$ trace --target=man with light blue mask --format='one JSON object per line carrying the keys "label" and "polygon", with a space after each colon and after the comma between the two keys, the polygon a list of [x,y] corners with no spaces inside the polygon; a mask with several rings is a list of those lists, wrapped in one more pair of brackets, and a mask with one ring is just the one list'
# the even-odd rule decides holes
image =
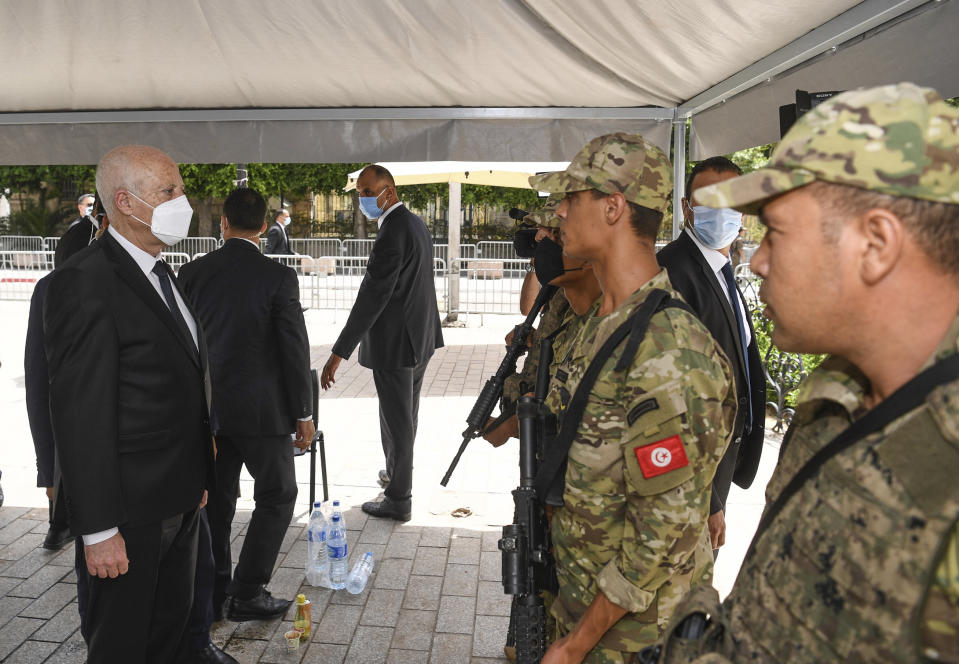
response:
{"label": "man with light blue mask", "polygon": [[377,232],[367,265],[367,269],[348,319],[322,371],[321,386],[327,390],[333,385],[338,367],[359,345],[358,362],[372,371],[379,404],[380,432],[386,467],[379,471],[379,484],[384,487],[384,499],[363,503],[362,510],[370,515],[408,521],[411,516],[413,446],[417,428],[420,390],[427,365],[435,349],[444,346],[433,280],[433,250],[430,232],[423,220],[406,208],[398,198],[393,177],[384,167],[373,163],[362,170],[356,182],[361,210],[368,219],[377,221]]}
{"label": "man with light blue mask", "polygon": [[730,247],[742,227],[742,214],[729,208],[714,208],[696,205],[695,193],[698,188],[740,176],[742,169],[724,157],[712,157],[696,164],[688,178],[685,197],[681,202],[686,227],[681,235],[658,253],[657,260],[667,270],[671,283],[693,309],[731,361],[736,379],[737,413],[731,441],[714,477],[708,524],[715,556],[725,540],[727,498],[732,481],[743,488],[748,488],[755,476],[763,446],[766,385],[760,356],[748,309],[735,283],[729,258]]}

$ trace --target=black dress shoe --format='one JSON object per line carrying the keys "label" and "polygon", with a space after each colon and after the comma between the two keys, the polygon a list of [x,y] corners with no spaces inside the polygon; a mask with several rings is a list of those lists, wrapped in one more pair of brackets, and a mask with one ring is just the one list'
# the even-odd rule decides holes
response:
{"label": "black dress shoe", "polygon": [[241,600],[234,596],[228,602],[227,616],[231,621],[240,622],[251,620],[257,620],[270,619],[283,616],[292,604],[294,600],[285,600],[272,597],[271,593],[265,589],[261,589],[260,593],[251,599]]}
{"label": "black dress shoe", "polygon": [[195,652],[190,660],[191,664],[239,664],[237,660],[217,647],[216,645],[211,642],[202,650]]}
{"label": "black dress shoe", "polygon": [[381,488],[385,488],[389,485],[391,478],[386,470],[378,470],[378,482]]}
{"label": "black dress shoe", "polygon": [[411,517],[411,500],[397,502],[385,497],[382,501],[378,502],[373,501],[362,504],[362,511],[372,516],[387,518],[391,518],[403,522],[409,521]]}
{"label": "black dress shoe", "polygon": [[49,550],[59,550],[66,544],[74,540],[75,536],[71,534],[68,527],[57,527],[52,524],[49,528],[42,545],[43,548]]}

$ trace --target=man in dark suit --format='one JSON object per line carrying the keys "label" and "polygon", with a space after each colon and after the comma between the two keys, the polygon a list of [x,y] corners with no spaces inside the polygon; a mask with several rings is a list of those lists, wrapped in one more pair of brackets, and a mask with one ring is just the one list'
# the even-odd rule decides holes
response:
{"label": "man in dark suit", "polygon": [[381,483],[385,485],[385,498],[380,502],[367,502],[361,508],[368,514],[405,521],[410,519],[414,441],[417,427],[420,388],[427,364],[435,349],[444,346],[433,279],[432,238],[423,220],[412,213],[399,201],[392,176],[386,168],[373,164],[362,170],[356,184],[362,211],[369,219],[378,219],[378,232],[369,258],[367,271],[348,319],[322,371],[321,386],[327,390],[334,382],[335,372],[343,359],[348,359],[359,343],[359,364],[372,369],[379,403],[381,437],[387,468],[380,472]]}
{"label": "man in dark suit", "polygon": [[289,238],[287,230],[291,220],[290,213],[286,210],[280,210],[276,215],[274,223],[270,228],[267,235],[267,241],[264,253],[267,255],[293,255],[289,245]]}
{"label": "man in dark suit", "polygon": [[723,157],[713,157],[697,164],[689,177],[682,207],[687,226],[682,234],[658,252],[658,263],[667,270],[671,283],[693,309],[731,361],[736,378],[737,412],[731,441],[714,477],[708,525],[715,555],[725,540],[725,503],[732,482],[747,489],[755,477],[763,447],[766,383],[755,334],[741,293],[733,280],[729,257],[729,249],[741,226],[741,213],[697,206],[695,202],[695,189],[738,176],[742,172],[734,163]]}
{"label": "man in dark suit", "polygon": [[85,559],[89,575],[88,596],[89,662],[171,662],[185,639],[185,627],[192,603],[197,554],[198,514],[211,483],[213,450],[208,419],[205,343],[169,269],[159,256],[162,249],[186,236],[192,215],[176,164],[163,152],[144,146],[120,146],[104,156],[97,168],[97,187],[112,225],[102,238],[53,273],[44,306],[44,334],[50,377],[50,411],[64,495],[73,534],[83,536]]}
{"label": "man in dark suit", "polygon": [[[299,299],[299,284],[295,271],[260,254],[257,240],[265,228],[265,203],[261,195],[250,189],[236,189],[225,199],[222,222],[224,246],[182,267],[178,276],[185,292],[196,309],[199,322],[210,340],[209,350],[213,387],[213,420],[218,452],[216,460],[217,488],[211,494],[207,510],[210,518],[216,573],[213,605],[219,609],[228,595],[227,617],[236,621],[276,617],[285,613],[293,600],[274,599],[266,589],[282,542],[292,517],[297,490],[290,433],[296,432],[295,446],[305,450],[314,435],[308,337]],[[254,479],[254,498],[256,503],[235,570],[231,575],[231,524],[234,517],[241,466],[245,463]]]}
{"label": "man in dark suit", "polygon": [[83,194],[78,199],[77,206],[79,213],[79,217],[73,221],[58,242],[54,256],[54,265],[58,266],[62,264],[71,256],[87,246],[92,242],[98,227],[98,223],[93,214],[94,202],[95,198],[93,194]]}

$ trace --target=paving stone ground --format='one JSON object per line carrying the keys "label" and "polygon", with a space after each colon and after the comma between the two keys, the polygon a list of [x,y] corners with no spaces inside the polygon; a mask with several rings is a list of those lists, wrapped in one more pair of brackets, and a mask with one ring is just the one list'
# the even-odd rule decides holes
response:
{"label": "paving stone ground", "polygon": [[[286,654],[283,633],[292,626],[293,609],[282,619],[241,623],[226,621],[215,624],[210,637],[240,662],[319,664],[345,662],[437,663],[502,662],[510,599],[501,592],[498,541],[501,526],[512,521],[511,491],[518,482],[518,446],[515,440],[495,450],[481,441],[472,442],[447,489],[438,484],[460,441],[465,418],[486,379],[494,373],[503,355],[502,335],[517,321],[510,317],[487,316],[481,329],[447,330],[448,346],[436,352],[424,380],[415,457],[413,517],[407,525],[368,517],[358,507],[380,493],[375,478],[383,457],[379,440],[377,406],[371,373],[351,360],[342,365],[335,386],[321,398],[319,415],[326,442],[331,497],[340,499],[345,510],[351,564],[367,550],[374,554],[375,569],[366,589],[359,595],[306,586],[303,572],[309,501],[309,457],[295,460],[299,489],[295,516],[285,536],[269,590],[284,598],[303,592],[313,603],[312,637],[296,654]],[[34,485],[32,452],[23,403],[22,369],[13,353],[0,354],[0,413],[6,433],[2,484],[7,498],[0,512],[0,661],[15,663],[84,663],[86,650],[79,632],[72,546],[55,553],[39,548],[48,524],[45,496]],[[762,491],[776,457],[776,449],[768,449],[760,477],[748,493],[734,488],[730,498],[727,544],[717,566],[717,588],[727,593],[762,509]],[[0,301],[0,348],[21,348],[27,308]],[[308,314],[314,367],[322,367],[342,320],[334,325]],[[233,533],[234,560],[240,548],[252,510],[253,479],[244,473]],[[456,507],[469,507],[471,516],[458,520],[450,514]]]}

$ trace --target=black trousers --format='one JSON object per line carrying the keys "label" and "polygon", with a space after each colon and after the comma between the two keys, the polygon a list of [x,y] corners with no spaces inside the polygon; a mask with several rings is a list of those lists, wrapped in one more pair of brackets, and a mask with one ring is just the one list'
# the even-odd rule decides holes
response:
{"label": "black trousers", "polygon": [[[197,651],[204,649],[210,641],[210,631],[213,621],[213,605],[212,600],[215,572],[209,524],[205,508],[199,511],[197,558],[193,603],[187,626],[188,634],[188,645],[190,650]],[[87,607],[90,577],[86,567],[82,538],[78,537],[75,541],[75,569],[77,577],[78,607],[81,622],[80,630],[85,642],[89,642],[89,628],[87,620]]]}
{"label": "black trousers", "polygon": [[186,627],[193,600],[199,518],[197,509],[171,518],[136,526],[120,526],[130,564],[128,572],[114,579],[87,576],[86,603],[88,642],[88,664],[136,663],[167,664],[174,661],[187,636]]}
{"label": "black trousers", "polygon": [[405,501],[411,498],[414,443],[417,429],[420,394],[424,375],[430,358],[413,367],[388,369],[372,369],[378,399],[381,437],[387,472],[390,476],[390,482],[384,493],[390,500]]}
{"label": "black trousers", "polygon": [[[241,599],[252,598],[269,582],[282,542],[292,518],[297,491],[293,457],[293,447],[290,435],[263,437],[228,436],[220,434],[217,438],[216,474],[217,488],[210,493],[207,508],[211,531],[213,554],[216,568],[213,602],[220,603],[229,594]],[[231,572],[231,527],[236,507],[241,469],[244,463],[254,479],[254,496],[255,506],[235,570]]]}

